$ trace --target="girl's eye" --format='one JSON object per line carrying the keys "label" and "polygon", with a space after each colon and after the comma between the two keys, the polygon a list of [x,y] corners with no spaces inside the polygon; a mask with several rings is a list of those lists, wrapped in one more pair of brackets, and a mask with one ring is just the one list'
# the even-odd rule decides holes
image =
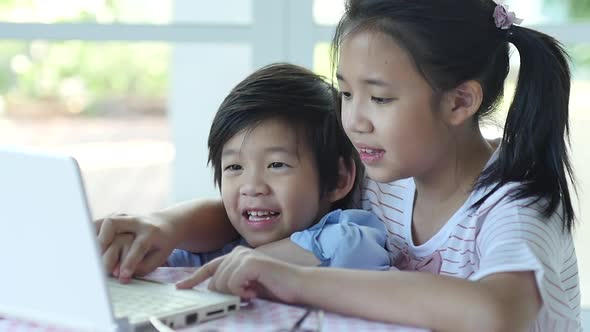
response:
{"label": "girl's eye", "polygon": [[349,92],[341,92],[341,94],[342,98],[346,100],[347,99],[351,98],[351,93]]}
{"label": "girl's eye", "polygon": [[395,99],[393,98],[388,98],[374,97],[375,96],[371,97],[371,100],[378,104],[386,104],[391,102]]}
{"label": "girl's eye", "polygon": [[236,164],[231,164],[233,165],[228,165],[228,166],[224,168],[224,170],[229,171],[237,171],[242,169],[242,167],[241,166]]}
{"label": "girl's eye", "polygon": [[288,165],[282,162],[274,162],[270,163],[268,167],[271,168],[278,168],[287,167]]}

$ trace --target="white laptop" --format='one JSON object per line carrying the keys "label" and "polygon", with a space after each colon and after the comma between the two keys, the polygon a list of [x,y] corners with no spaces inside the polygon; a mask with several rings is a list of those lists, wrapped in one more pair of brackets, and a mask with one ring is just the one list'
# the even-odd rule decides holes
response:
{"label": "white laptop", "polygon": [[70,157],[0,147],[0,316],[34,321],[78,330],[99,331],[140,331],[153,329],[149,318],[156,317],[161,322],[171,327],[180,327],[223,316],[240,308],[240,297],[196,290],[176,290],[174,286],[134,279],[129,285],[121,285],[114,279],[107,277],[103,267],[77,161]]}

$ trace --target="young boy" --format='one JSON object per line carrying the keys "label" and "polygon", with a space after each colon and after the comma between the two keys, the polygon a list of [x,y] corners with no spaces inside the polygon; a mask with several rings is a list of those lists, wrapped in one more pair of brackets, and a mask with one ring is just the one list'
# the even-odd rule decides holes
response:
{"label": "young boy", "polygon": [[[240,245],[254,248],[290,237],[291,243],[279,258],[294,263],[303,255],[313,254],[321,266],[328,266],[386,270],[391,265],[386,247],[387,234],[382,222],[371,213],[361,210],[340,210],[351,207],[353,191],[358,185],[359,163],[356,150],[345,134],[337,118],[337,92],[331,85],[309,70],[291,64],[273,64],[258,70],[239,83],[229,94],[220,106],[213,121],[208,139],[209,163],[213,166],[215,183],[220,189],[223,204],[230,221],[241,237],[227,244],[218,250],[194,253],[176,248],[164,264],[170,266],[200,266]],[[177,243],[166,243],[169,248],[178,247]],[[128,236],[128,241],[137,241],[137,237]],[[118,227],[116,218],[111,226]]]}
{"label": "young boy", "polygon": [[[274,64],[256,71],[237,85],[223,101],[213,121],[208,139],[209,163],[213,166],[215,183],[220,188],[222,200],[231,223],[242,237],[229,243],[220,250],[207,253],[193,253],[177,248],[166,262],[170,266],[200,266],[214,258],[229,252],[238,245],[256,247],[289,237],[299,248],[312,252],[326,266],[383,269],[389,268],[389,257],[385,248],[386,234],[383,224],[372,214],[359,210],[338,210],[350,206],[353,189],[357,184],[356,151],[339,124],[335,108],[336,92],[330,84],[307,69],[287,64]],[[361,258],[355,252],[366,253]]]}

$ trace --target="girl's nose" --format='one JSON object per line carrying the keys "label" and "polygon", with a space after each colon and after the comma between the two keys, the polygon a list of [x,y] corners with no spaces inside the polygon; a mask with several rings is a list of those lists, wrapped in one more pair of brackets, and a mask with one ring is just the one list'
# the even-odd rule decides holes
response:
{"label": "girl's nose", "polygon": [[360,105],[356,102],[352,101],[353,102],[344,103],[342,107],[342,120],[343,126],[347,132],[352,133],[367,133],[372,132],[373,128],[372,122],[367,116],[367,112],[365,106]]}

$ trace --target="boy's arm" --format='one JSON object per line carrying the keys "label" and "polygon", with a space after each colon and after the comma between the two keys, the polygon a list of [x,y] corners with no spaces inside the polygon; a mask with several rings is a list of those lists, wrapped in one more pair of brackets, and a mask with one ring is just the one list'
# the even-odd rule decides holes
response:
{"label": "boy's arm", "polygon": [[[139,216],[119,215],[97,220],[95,223],[105,266],[112,272],[117,272],[120,280],[124,281],[134,274],[142,275],[150,272],[163,264],[174,248],[181,248],[194,252],[206,252],[215,250],[237,238],[237,233],[228,220],[220,200],[196,200],[179,204],[147,216]],[[134,235],[126,238],[128,243],[122,244],[118,241],[113,241],[123,233]],[[114,267],[113,271],[108,267]]]}
{"label": "boy's arm", "polygon": [[158,220],[162,220],[164,227],[169,227],[173,230],[174,236],[173,242],[177,244],[176,248],[184,249],[193,252],[207,252],[216,250],[221,248],[228,243],[240,237],[229,221],[221,200],[194,200],[192,201],[187,201],[154,213],[153,214]]}

